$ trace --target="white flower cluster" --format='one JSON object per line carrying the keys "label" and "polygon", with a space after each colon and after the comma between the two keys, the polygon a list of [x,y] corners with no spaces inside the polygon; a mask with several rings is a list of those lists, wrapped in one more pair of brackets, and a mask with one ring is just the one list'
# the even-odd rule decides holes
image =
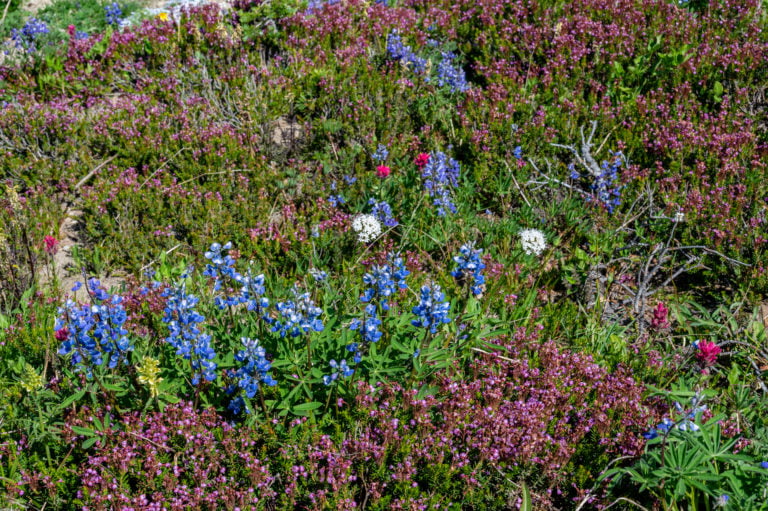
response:
{"label": "white flower cluster", "polygon": [[352,229],[358,234],[358,241],[364,243],[368,243],[373,241],[380,235],[382,231],[380,222],[373,215],[367,214],[362,214],[355,217],[352,222]]}
{"label": "white flower cluster", "polygon": [[535,229],[526,229],[519,232],[519,234],[521,241],[522,247],[528,255],[534,254],[538,257],[546,248],[546,240],[543,232]]}

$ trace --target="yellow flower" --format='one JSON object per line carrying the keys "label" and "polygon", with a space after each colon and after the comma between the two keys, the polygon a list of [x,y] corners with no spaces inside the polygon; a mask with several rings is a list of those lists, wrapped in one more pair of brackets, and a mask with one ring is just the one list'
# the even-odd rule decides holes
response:
{"label": "yellow flower", "polygon": [[34,368],[29,363],[25,363],[23,374],[20,380],[21,387],[28,392],[32,393],[44,386],[44,380],[42,375],[38,374]]}
{"label": "yellow flower", "polygon": [[151,394],[153,398],[158,396],[158,384],[164,380],[158,377],[160,372],[159,361],[153,358],[146,356],[144,356],[141,363],[138,367],[138,379],[139,383],[149,386]]}
{"label": "yellow flower", "polygon": [[167,12],[162,12],[158,14],[157,17],[158,18],[163,21],[167,21],[169,20],[169,16]]}

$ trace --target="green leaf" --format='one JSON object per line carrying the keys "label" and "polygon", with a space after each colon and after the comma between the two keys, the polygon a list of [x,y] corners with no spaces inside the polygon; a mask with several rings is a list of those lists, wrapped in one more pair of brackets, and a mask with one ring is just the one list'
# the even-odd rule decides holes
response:
{"label": "green leaf", "polygon": [[95,431],[91,429],[78,426],[71,426],[72,431],[79,435],[87,436],[91,437],[96,435]]}
{"label": "green leaf", "polygon": [[85,440],[82,445],[83,449],[88,449],[94,445],[98,440],[98,438],[96,437],[92,437]]}
{"label": "green leaf", "polygon": [[323,403],[318,402],[314,401],[314,402],[305,403],[294,406],[292,410],[294,414],[299,415],[308,415],[308,413],[319,408],[323,406]]}
{"label": "green leaf", "polygon": [[59,405],[59,409],[62,410],[66,408],[71,404],[83,398],[87,390],[84,389],[79,391],[75,394],[66,399]]}
{"label": "green leaf", "polygon": [[520,511],[532,511],[532,505],[530,491],[525,482],[521,482],[522,492],[522,502],[520,507]]}

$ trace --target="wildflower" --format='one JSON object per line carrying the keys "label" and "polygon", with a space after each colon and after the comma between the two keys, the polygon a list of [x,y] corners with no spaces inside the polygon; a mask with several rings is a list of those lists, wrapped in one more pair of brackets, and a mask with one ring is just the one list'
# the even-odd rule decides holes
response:
{"label": "wildflower", "polygon": [[546,248],[546,239],[544,234],[542,231],[534,229],[526,229],[519,232],[519,234],[521,241],[522,247],[526,254],[539,256]]}
{"label": "wildflower", "polygon": [[[245,349],[238,352],[235,356],[235,360],[243,364],[234,374],[237,381],[237,387],[244,390],[247,397],[252,398],[256,395],[260,382],[268,386],[273,386],[277,385],[277,381],[272,378],[268,373],[271,368],[271,362],[267,361],[265,349],[260,345],[258,340],[244,337],[240,339]],[[235,387],[230,387],[228,391],[233,392]]]}
{"label": "wildflower", "polygon": [[376,218],[375,216],[368,214],[362,214],[355,217],[352,222],[352,228],[357,234],[359,242],[365,243],[369,243],[375,240],[380,235],[382,230],[380,222]]}
{"label": "wildflower", "polygon": [[661,423],[647,432],[643,434],[643,437],[649,440],[656,438],[660,435],[664,435],[668,433],[675,424],[668,418],[664,418]]}
{"label": "wildflower", "polygon": [[376,173],[379,178],[385,178],[389,176],[391,171],[390,166],[381,165],[376,167]]}
{"label": "wildflower", "polygon": [[387,43],[386,47],[389,57],[394,60],[399,61],[406,66],[410,66],[413,72],[420,74],[425,72],[427,63],[426,59],[419,57],[412,51],[411,47],[403,44],[400,35],[394,30],[387,36]]}
{"label": "wildflower", "polygon": [[58,249],[59,241],[54,237],[49,235],[44,237],[45,252],[52,256],[57,253]]}
{"label": "wildflower", "polygon": [[319,332],[323,330],[324,326],[322,322],[319,318],[323,311],[318,307],[314,303],[311,299],[309,293],[300,293],[298,289],[295,287],[291,289],[295,300],[291,300],[277,303],[276,308],[280,315],[278,319],[273,319],[269,320],[273,325],[271,331],[278,332],[282,338],[287,334],[292,337],[296,337],[311,330]]}
{"label": "wildflower", "polygon": [[113,2],[112,4],[105,6],[105,11],[106,23],[109,25],[119,25],[123,14],[117,2]]}
{"label": "wildflower", "polygon": [[340,195],[330,195],[327,200],[334,207],[345,204],[345,199]]}
{"label": "wildflower", "polygon": [[429,154],[425,153],[421,153],[415,158],[414,163],[420,170],[429,162],[430,156]]}
{"label": "wildflower", "polygon": [[[357,318],[353,319],[349,326],[350,330],[359,330],[364,341],[373,343],[378,342],[382,336],[382,332],[378,329],[382,323],[377,314],[376,304],[370,303],[365,307],[362,320]],[[349,351],[357,352],[356,349]],[[362,297],[360,301],[364,301]]]}
{"label": "wildflower", "polygon": [[523,156],[522,155],[522,147],[520,146],[516,146],[513,151],[513,155],[517,160],[521,160]]}
{"label": "wildflower", "polygon": [[452,199],[452,189],[458,187],[458,182],[460,171],[460,167],[458,162],[441,152],[435,152],[430,154],[429,158],[421,170],[421,175],[425,189],[429,192],[430,197],[434,197],[433,205],[437,206],[437,212],[439,216],[446,216],[446,208],[453,213],[457,211]]}
{"label": "wildflower", "polygon": [[661,302],[659,302],[653,311],[653,317],[651,321],[651,327],[656,330],[661,330],[669,328],[670,324],[668,320],[668,315],[669,311],[667,307]]}
{"label": "wildflower", "polygon": [[448,315],[450,308],[450,303],[445,300],[445,296],[438,284],[421,286],[421,298],[419,304],[413,308],[412,312],[419,318],[411,321],[415,327],[429,328],[430,332],[434,334],[437,330],[437,326],[443,323],[449,323],[450,319]]}
{"label": "wildflower", "polygon": [[309,271],[310,275],[314,278],[315,282],[322,282],[326,280],[328,276],[328,274],[324,271],[319,270],[315,268],[310,268]]}
{"label": "wildflower", "polygon": [[389,153],[388,152],[387,148],[383,144],[379,144],[376,151],[372,156],[373,159],[377,161],[385,161],[387,158]]}
{"label": "wildflower", "polygon": [[760,463],[760,467],[763,469],[768,469],[768,461],[764,461]]}
{"label": "wildflower", "polygon": [[24,364],[23,374],[20,380],[20,384],[23,389],[29,393],[32,393],[43,387],[45,382],[41,374],[38,374],[36,370],[28,363]]}
{"label": "wildflower", "polygon": [[169,20],[169,16],[167,12],[159,12],[156,17],[162,21],[166,22],[167,21]]}
{"label": "wildflower", "polygon": [[680,223],[684,222],[685,218],[685,216],[683,212],[676,212],[672,220],[676,223]]}
{"label": "wildflower", "polygon": [[163,381],[163,378],[159,378],[160,370],[159,361],[149,356],[143,356],[141,363],[137,366],[138,378],[138,382],[149,387],[151,396],[154,398],[158,397],[159,391],[158,387],[159,383]]}
{"label": "wildflower", "polygon": [[108,357],[108,368],[114,368],[121,362],[128,364],[127,353],[134,349],[127,336],[128,332],[124,327],[127,314],[122,304],[123,298],[118,295],[111,295],[104,290],[97,279],[89,279],[88,284],[90,294],[94,303],[90,305],[79,305],[69,299],[60,310],[54,328],[57,339],[63,340],[58,352],[61,355],[72,355],[71,361],[72,365],[84,370],[88,378],[92,377],[92,367],[102,365],[105,356]]}
{"label": "wildflower", "polygon": [[456,59],[456,55],[450,52],[441,52],[442,59],[437,68],[437,79],[439,87],[448,86],[452,92],[466,92],[469,88],[463,69],[457,65],[453,65],[453,61]]}
{"label": "wildflower", "polygon": [[330,360],[329,364],[330,367],[336,371],[331,374],[323,376],[323,382],[326,386],[329,385],[339,377],[340,375],[345,378],[350,376],[354,373],[354,369],[349,368],[347,363],[345,359],[338,363],[334,360]]}
{"label": "wildflower", "polygon": [[164,312],[163,322],[167,324],[169,329],[169,334],[165,341],[176,349],[176,354],[189,361],[193,373],[191,381],[193,385],[199,384],[201,375],[208,381],[214,381],[217,377],[216,370],[218,365],[212,361],[217,355],[210,345],[211,336],[203,332],[200,327],[206,318],[194,310],[199,300],[196,296],[186,293],[185,284],[181,284],[175,287],[166,288],[161,295],[168,300]]}
{"label": "wildflower", "polygon": [[482,270],[485,269],[485,265],[480,258],[481,249],[474,249],[474,241],[463,245],[460,249],[460,255],[453,258],[457,265],[456,269],[451,271],[451,275],[463,284],[466,280],[468,276],[472,277],[471,291],[473,295],[478,296],[482,295],[485,281],[485,277],[482,274]]}
{"label": "wildflower", "polygon": [[723,507],[727,506],[730,499],[730,497],[726,494],[724,494],[717,498],[715,505],[718,507]]}
{"label": "wildflower", "polygon": [[716,363],[717,357],[721,352],[721,348],[711,341],[699,341],[697,345],[699,351],[696,356],[702,364],[706,367],[714,365]]}
{"label": "wildflower", "polygon": [[39,40],[41,36],[49,33],[49,29],[45,22],[32,16],[21,29],[11,29],[11,39],[17,48],[26,50],[29,54],[33,52],[37,49],[35,43]]}
{"label": "wildflower", "polygon": [[377,202],[375,199],[371,198],[368,203],[373,206],[372,215],[375,216],[378,221],[389,227],[394,227],[398,225],[398,221],[393,218],[390,205],[386,201]]}

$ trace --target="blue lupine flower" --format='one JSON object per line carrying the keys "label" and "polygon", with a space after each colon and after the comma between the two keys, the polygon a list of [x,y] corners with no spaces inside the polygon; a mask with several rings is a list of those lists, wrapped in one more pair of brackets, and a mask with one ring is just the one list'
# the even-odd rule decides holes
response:
{"label": "blue lupine flower", "polygon": [[456,59],[456,55],[450,52],[441,52],[442,59],[437,68],[437,82],[440,87],[446,86],[450,87],[451,92],[465,92],[469,89],[469,85],[466,80],[465,74],[462,68],[452,63]]}
{"label": "blue lupine flower", "polygon": [[36,51],[36,43],[39,39],[41,35],[48,34],[49,30],[45,22],[32,16],[21,29],[11,29],[11,40],[17,48],[22,49],[30,53]]}
{"label": "blue lupine flower", "polygon": [[425,72],[427,63],[426,59],[419,57],[412,51],[411,47],[403,44],[400,35],[394,30],[387,36],[387,52],[390,58],[394,60],[400,61],[410,66],[413,72],[420,74]]}
{"label": "blue lupine flower", "polygon": [[328,276],[327,272],[319,270],[315,268],[310,268],[309,271],[310,275],[314,278],[315,282],[321,282],[325,281],[328,277]]}
{"label": "blue lupine flower", "polygon": [[647,432],[642,435],[649,440],[657,437],[660,435],[664,435],[668,433],[675,424],[668,418],[664,418],[661,423]]}
{"label": "blue lupine flower", "polygon": [[485,265],[480,258],[481,249],[474,249],[474,241],[463,245],[460,249],[460,255],[453,258],[457,265],[456,269],[451,271],[451,275],[463,284],[470,277],[472,278],[471,291],[473,295],[480,296],[483,292],[483,287],[485,283],[485,278],[482,274],[482,270],[485,269]]}
{"label": "blue lupine flower", "polygon": [[307,9],[304,14],[312,14],[320,10],[327,5],[333,5],[338,3],[342,0],[309,0]]}
{"label": "blue lupine flower", "polygon": [[350,376],[354,373],[354,369],[349,368],[347,363],[345,359],[338,363],[334,360],[329,361],[329,366],[336,371],[328,375],[323,375],[323,381],[326,386],[330,384],[341,376],[341,377],[345,378]]}
{"label": "blue lupine flower", "polygon": [[248,311],[254,311],[260,316],[264,314],[270,303],[268,299],[262,295],[266,293],[265,284],[265,278],[263,274],[255,275],[250,265],[246,275],[236,274],[234,280],[242,286],[240,290],[240,295],[237,303],[245,303]]}
{"label": "blue lupine flower", "polygon": [[217,377],[216,370],[218,365],[212,361],[217,355],[210,345],[211,337],[203,332],[200,327],[205,319],[194,309],[200,299],[186,292],[185,283],[183,282],[175,287],[166,288],[161,295],[167,299],[163,322],[167,324],[169,329],[169,336],[164,340],[176,349],[176,354],[184,359],[189,360],[192,371],[192,385],[198,385],[201,375],[208,381],[214,381]]}
{"label": "blue lupine flower", "polygon": [[433,204],[438,207],[437,211],[439,216],[445,216],[446,212],[445,207],[453,213],[457,211],[452,199],[452,189],[458,187],[458,182],[460,171],[460,167],[458,162],[452,158],[448,158],[446,154],[438,151],[439,152],[432,152],[428,161],[424,166],[421,177],[425,188],[434,200]]}
{"label": "blue lupine flower", "polygon": [[371,197],[368,204],[373,206],[371,214],[378,220],[385,225],[389,227],[394,227],[398,225],[398,221],[392,216],[392,211],[390,205],[384,201],[377,201]]}
{"label": "blue lupine flower", "polygon": [[360,352],[358,343],[354,342],[352,343],[351,343],[346,347],[347,351],[351,352],[353,355],[353,362],[356,364],[360,363],[362,357]]}
{"label": "blue lupine flower", "polygon": [[448,315],[450,308],[450,303],[445,300],[445,296],[438,284],[422,286],[420,303],[411,310],[419,319],[412,320],[412,324],[417,327],[428,328],[432,334],[437,333],[437,327],[443,323],[449,323],[450,319]]}
{"label": "blue lupine flower", "polygon": [[276,308],[280,316],[278,319],[272,319],[266,318],[272,325],[271,331],[278,332],[281,337],[288,335],[292,337],[296,337],[311,330],[318,331],[322,331],[324,327],[323,323],[319,318],[323,311],[313,303],[310,297],[309,293],[299,293],[298,289],[294,287],[292,291],[296,301],[278,302]]}
{"label": "blue lupine flower", "polygon": [[[245,349],[238,352],[235,356],[235,360],[243,364],[234,372],[234,376],[237,382],[237,388],[243,389],[246,395],[249,399],[254,397],[258,391],[259,383],[269,386],[274,386],[278,384],[269,373],[272,364],[267,360],[265,349],[259,345],[258,340],[242,337],[241,342]],[[227,389],[230,394],[235,391],[235,387],[232,386]]]}
{"label": "blue lupine flower", "polygon": [[364,308],[364,312],[362,320],[356,318],[351,321],[349,328],[352,330],[359,330],[364,341],[375,343],[382,337],[382,332],[378,329],[382,322],[378,317],[376,306],[373,304],[369,304]]}
{"label": "blue lupine flower", "polygon": [[395,293],[396,287],[400,289],[407,289],[407,284],[404,279],[410,272],[405,268],[402,258],[390,253],[388,256],[389,264],[381,266],[377,265],[373,265],[370,272],[365,274],[362,281],[368,286],[361,297],[361,302],[381,305],[382,310],[387,311],[389,308],[388,298]]}
{"label": "blue lupine flower", "polygon": [[389,153],[388,152],[387,148],[383,144],[379,144],[376,151],[372,156],[372,160],[373,159],[377,161],[385,161],[387,158]]}
{"label": "blue lupine flower", "polygon": [[101,365],[106,356],[109,368],[115,368],[120,363],[129,364],[127,354],[134,349],[127,336],[128,332],[124,327],[128,315],[122,305],[123,298],[118,295],[111,295],[104,290],[97,279],[89,279],[88,283],[90,294],[94,301],[93,305],[79,305],[68,299],[63,308],[59,308],[59,316],[56,321],[54,329],[58,332],[66,328],[67,336],[57,352],[61,355],[72,354],[71,364],[79,370],[84,370],[87,376],[91,378],[93,367]]}
{"label": "blue lupine flower", "polygon": [[[217,243],[213,243],[208,251],[204,253],[205,258],[210,260],[211,264],[206,265],[203,275],[217,278],[223,275],[234,278],[236,273],[234,269],[235,260],[229,255],[226,252],[232,249],[232,242],[228,242],[224,245]],[[220,284],[217,280],[217,291],[219,288]]]}
{"label": "blue lupine flower", "polygon": [[106,21],[108,25],[119,25],[123,14],[117,2],[113,2],[112,4],[105,6],[105,13]]}
{"label": "blue lupine flower", "polygon": [[[606,208],[609,213],[613,213],[616,207],[621,204],[621,194],[623,187],[618,184],[618,173],[624,163],[625,157],[621,152],[614,152],[612,161],[603,161],[601,165],[601,170],[600,174],[596,176],[589,174],[593,180],[588,185],[591,194],[588,200],[597,201]],[[573,164],[569,164],[568,169],[570,172],[569,176],[573,181],[578,180],[582,177]]]}
{"label": "blue lupine flower", "polygon": [[[239,415],[241,411],[245,408],[246,404],[242,396],[239,396],[230,401],[228,408],[234,415]],[[246,410],[247,412],[247,407]]]}

